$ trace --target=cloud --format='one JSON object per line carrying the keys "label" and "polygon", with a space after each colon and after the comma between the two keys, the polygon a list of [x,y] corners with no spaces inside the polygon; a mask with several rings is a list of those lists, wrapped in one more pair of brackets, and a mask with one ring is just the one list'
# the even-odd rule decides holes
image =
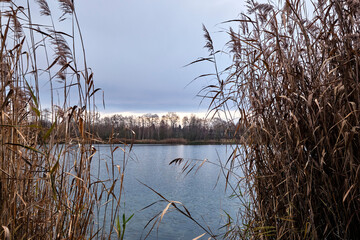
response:
{"label": "cloud", "polygon": [[[146,109],[150,112],[155,109],[165,111],[192,111],[199,108],[200,99],[195,97],[201,87],[206,85],[206,81],[199,81],[185,88],[188,83],[197,76],[212,71],[212,65],[197,65],[185,68],[181,67],[192,61],[207,54],[203,46],[205,42],[202,31],[202,23],[206,24],[212,34],[220,29],[216,24],[229,19],[235,18],[241,11],[241,4],[234,0],[202,0],[192,1],[188,0],[178,1],[173,0],[135,1],[108,1],[104,4],[94,0],[76,1],[77,9],[87,51],[88,63],[93,69],[97,87],[101,87],[105,92],[107,107],[116,111],[122,110],[135,111]],[[226,34],[214,34],[221,49],[227,40]]]}

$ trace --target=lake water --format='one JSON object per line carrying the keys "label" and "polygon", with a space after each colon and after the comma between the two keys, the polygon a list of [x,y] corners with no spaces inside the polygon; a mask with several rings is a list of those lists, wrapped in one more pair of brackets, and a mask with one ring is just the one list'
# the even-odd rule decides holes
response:
{"label": "lake water", "polygon": [[[231,146],[219,145],[135,145],[130,154],[125,154],[118,148],[114,153],[114,165],[123,166],[124,157],[127,161],[124,182],[124,193],[119,214],[125,213],[127,217],[134,215],[126,227],[125,239],[143,239],[149,231],[152,224],[144,229],[149,220],[164,209],[168,203],[159,202],[146,209],[140,210],[162,198],[145,186],[141,182],[149,186],[169,200],[179,201],[186,206],[193,218],[205,227],[209,227],[214,234],[220,234],[225,232],[225,228],[218,229],[226,223],[226,212],[235,218],[239,205],[236,199],[229,199],[230,192],[225,192],[225,179],[218,164],[220,160],[224,164],[233,150]],[[206,232],[192,221],[176,211],[171,211],[164,216],[160,224],[156,224],[152,232],[147,239],[192,239]],[[110,158],[111,152],[108,145],[96,145],[97,153],[94,159],[98,159],[102,167],[100,177],[105,179],[108,174],[104,167],[106,162],[111,173],[111,162]],[[197,166],[187,175],[182,170],[184,165],[168,165],[174,158],[181,158],[192,163],[198,162],[198,166],[204,159],[208,159],[196,173]],[[114,191],[115,195],[119,193],[119,186]],[[201,239],[207,239],[210,235],[206,235]]]}

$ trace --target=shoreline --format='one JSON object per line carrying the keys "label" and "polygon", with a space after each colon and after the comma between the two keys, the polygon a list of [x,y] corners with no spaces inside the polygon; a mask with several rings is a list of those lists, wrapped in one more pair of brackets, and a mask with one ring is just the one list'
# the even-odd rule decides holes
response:
{"label": "shoreline", "polygon": [[150,139],[137,140],[127,139],[112,139],[112,140],[108,142],[104,142],[104,144],[107,144],[111,142],[113,144],[157,144],[162,145],[160,144],[177,145],[217,145],[232,144],[236,144],[236,141],[223,139],[221,140],[197,140],[191,141],[181,138],[173,138],[169,139],[158,140]]}

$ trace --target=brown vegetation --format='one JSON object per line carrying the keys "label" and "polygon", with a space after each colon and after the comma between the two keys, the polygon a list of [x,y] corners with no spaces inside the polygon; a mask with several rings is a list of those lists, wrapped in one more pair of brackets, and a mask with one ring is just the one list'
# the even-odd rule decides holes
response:
{"label": "brown vegetation", "polygon": [[[241,168],[246,178],[239,178],[239,186],[230,186],[243,203],[238,222],[228,222],[226,238],[232,239],[357,239],[360,234],[360,174],[359,137],[360,97],[360,4],[353,0],[335,1],[316,1],[314,17],[308,18],[302,0],[286,1],[280,7],[248,1],[249,13],[231,22],[240,23],[237,31],[229,30],[232,65],[219,72],[216,57],[219,52],[215,51],[208,31],[204,29],[210,56],[202,60],[215,63],[215,83],[206,88],[213,112],[222,110],[232,116],[234,110],[240,117],[236,129],[238,133],[245,125],[247,132],[242,139],[242,146],[236,147],[224,170],[225,178],[236,177],[237,168]],[[94,88],[93,76],[84,62],[79,63],[75,57],[75,37],[55,30],[52,14],[45,0],[38,0],[42,16],[49,18],[51,29],[32,24],[30,4],[25,7],[17,6],[11,1],[2,1],[1,17],[0,82],[0,134],[0,237],[19,239],[71,239],[99,237],[111,237],[112,232],[117,231],[119,237],[123,238],[125,227],[121,228],[118,219],[126,159],[118,165],[118,172],[114,171],[115,161],[111,158],[111,168],[108,181],[101,181],[90,171],[96,149],[90,146],[96,138],[90,133],[95,114],[93,96],[99,90]],[[51,87],[51,124],[44,122],[40,101],[40,74],[49,76],[46,80]],[[73,1],[59,0],[62,11],[61,18],[68,17],[73,19],[75,32],[80,31]],[[102,203],[110,213],[100,222],[95,219]],[[53,91],[56,85],[64,95],[55,101]],[[39,55],[45,57],[46,66],[40,67]],[[55,52],[47,53],[46,46],[51,44]],[[197,223],[186,209],[181,212]],[[119,197],[112,194],[115,187],[120,189]],[[77,95],[75,105],[68,95]],[[175,203],[164,199],[172,206],[177,209]],[[119,148],[111,148],[112,155]],[[46,58],[53,53],[55,59]],[[53,102],[61,102],[56,107]],[[111,226],[108,230],[102,226]]]}
{"label": "brown vegetation", "polygon": [[[0,62],[0,142],[0,238],[13,239],[80,239],[98,237],[111,237],[113,232],[118,231],[118,235],[123,237],[124,229],[110,227],[104,230],[103,226],[115,226],[115,220],[118,216],[125,162],[119,163],[118,172],[109,173],[109,180],[99,180],[91,170],[96,149],[91,146],[93,139],[90,129],[94,114],[93,95],[98,89],[94,88],[93,76],[86,65],[86,61],[80,61],[74,57],[76,47],[83,49],[82,40],[76,41],[80,32],[73,2],[60,0],[61,12],[61,22],[65,18],[73,18],[73,35],[56,31],[54,16],[45,0],[37,0],[43,19],[51,23],[46,26],[33,23],[31,18],[34,13],[30,7],[36,8],[35,3],[24,6],[17,5],[12,1],[1,1],[0,25],[1,37]],[[39,85],[46,85],[50,88],[51,108],[48,118],[50,122],[44,121],[43,116],[47,113],[41,109]],[[109,213],[100,223],[95,217],[99,212],[99,206],[106,201]],[[115,196],[112,192],[116,186],[120,191],[120,196]],[[56,90],[60,97],[55,99]],[[52,54],[55,59],[48,59]],[[112,158],[111,166],[115,166]],[[60,140],[64,144],[58,144]],[[111,149],[112,153],[117,149]]]}
{"label": "brown vegetation", "polygon": [[238,188],[234,188],[241,199],[245,199],[244,206],[240,211],[239,224],[229,225],[228,239],[244,238],[255,239],[357,239],[360,235],[360,135],[360,82],[360,5],[358,1],[315,1],[313,16],[308,17],[303,1],[296,0],[280,2],[278,6],[267,4],[260,4],[250,0],[248,4],[248,14],[242,14],[240,18],[229,22],[240,24],[237,30],[230,28],[228,32],[230,39],[228,44],[233,62],[224,72],[217,72],[216,55],[208,30],[204,29],[210,56],[203,60],[215,62],[216,72],[216,83],[208,87],[207,97],[212,98],[213,111],[223,110],[229,112],[234,109],[240,117],[239,125],[247,126],[248,132],[243,147],[236,148],[227,165],[234,173],[238,164],[246,176],[240,182],[247,190],[239,193]]}

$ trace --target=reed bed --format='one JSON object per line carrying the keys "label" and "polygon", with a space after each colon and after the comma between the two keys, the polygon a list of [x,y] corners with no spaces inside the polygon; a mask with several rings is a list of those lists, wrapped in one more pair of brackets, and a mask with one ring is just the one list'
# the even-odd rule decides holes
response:
{"label": "reed bed", "polygon": [[215,52],[210,34],[205,27],[206,48],[210,51],[210,56],[199,60],[215,62],[215,83],[205,88],[206,96],[212,100],[210,108],[213,112],[224,111],[239,127],[243,126],[247,129],[246,133],[238,137],[239,146],[229,159],[227,165],[231,170],[224,175],[230,176],[237,166],[241,167],[246,177],[238,181],[247,188],[240,197],[248,199],[241,210],[238,224],[228,224],[229,229],[226,238],[233,239],[357,239],[360,235],[360,140],[359,136],[360,100],[360,1],[344,0],[315,1],[307,10],[304,1],[296,0],[280,1],[276,4],[260,3],[250,0],[248,4],[248,13],[228,22],[239,25],[237,29],[231,28],[227,32],[230,38],[228,45],[228,53],[232,58],[232,64],[223,71],[218,71],[217,57],[221,52]]}
{"label": "reed bed", "polygon": [[[121,195],[126,161],[117,161],[109,156],[108,179],[98,179],[97,171],[92,170],[96,149],[93,145],[97,140],[89,130],[96,112],[94,95],[100,89],[95,89],[93,75],[87,66],[84,46],[73,1],[60,0],[56,2],[61,9],[51,9],[45,0],[22,2],[24,6],[17,5],[17,1],[1,1],[0,16],[1,45],[0,54],[0,86],[1,90],[0,105],[0,226],[0,238],[11,239],[109,239],[117,235],[121,240],[124,236],[124,228],[119,220]],[[39,13],[46,24],[33,22],[31,17]],[[55,25],[65,24],[70,33],[56,30]],[[47,99],[44,103],[51,106],[49,110],[43,109],[40,99]],[[114,188],[120,188],[120,196],[113,195]],[[112,146],[111,153],[119,149]],[[100,222],[99,213],[104,214]],[[41,91],[46,86],[47,90]]]}

